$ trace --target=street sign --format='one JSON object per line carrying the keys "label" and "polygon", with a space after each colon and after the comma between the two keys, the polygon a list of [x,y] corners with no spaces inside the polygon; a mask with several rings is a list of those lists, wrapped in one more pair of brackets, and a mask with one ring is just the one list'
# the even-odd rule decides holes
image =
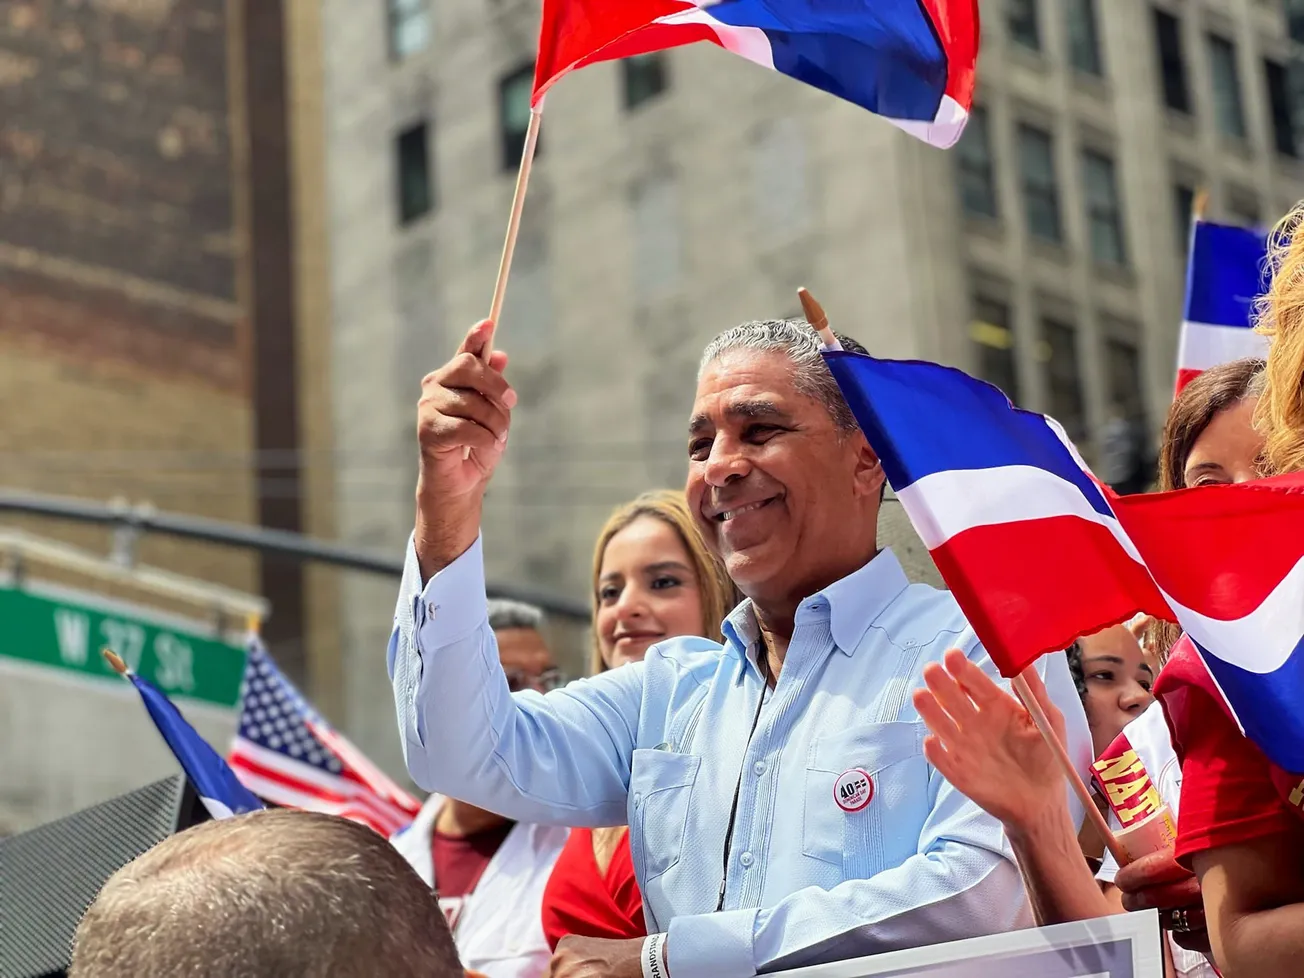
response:
{"label": "street sign", "polygon": [[245,659],[245,649],[214,635],[201,625],[125,603],[106,600],[92,594],[63,589],[0,587],[0,659],[13,659],[71,672],[82,676],[122,682],[100,655],[101,648],[111,648],[126,661],[129,667],[170,695],[232,708],[238,703]]}

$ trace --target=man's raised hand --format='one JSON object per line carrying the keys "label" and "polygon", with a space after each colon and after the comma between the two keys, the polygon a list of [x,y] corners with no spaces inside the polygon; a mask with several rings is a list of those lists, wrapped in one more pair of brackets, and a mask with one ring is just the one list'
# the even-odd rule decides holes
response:
{"label": "man's raised hand", "polygon": [[506,445],[511,414],[518,398],[503,375],[507,360],[506,354],[498,350],[483,358],[491,324],[485,319],[471,328],[451,360],[424,378],[417,416],[420,469],[417,493],[416,548],[424,579],[444,567],[473,544],[479,531],[481,506],[485,489]]}

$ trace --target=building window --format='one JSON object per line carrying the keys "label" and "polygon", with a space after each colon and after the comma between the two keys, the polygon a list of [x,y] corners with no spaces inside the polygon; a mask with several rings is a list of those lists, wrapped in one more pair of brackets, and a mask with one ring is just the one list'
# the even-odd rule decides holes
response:
{"label": "building window", "polygon": [[993,218],[999,217],[987,109],[981,106],[973,106],[964,132],[956,149],[961,200],[963,208],[968,213]]}
{"label": "building window", "polygon": [[1062,240],[1062,232],[1051,135],[1032,126],[1020,125],[1018,131],[1020,166],[1027,225],[1031,234],[1048,241],[1058,242]]}
{"label": "building window", "polygon": [[[533,88],[534,65],[531,61],[499,79],[499,119],[501,158],[500,165],[503,170],[515,170],[520,165],[531,114],[531,99]],[[536,142],[536,155],[542,147]]]}
{"label": "building window", "polygon": [[1042,323],[1042,336],[1041,359],[1045,362],[1050,400],[1050,415],[1056,419],[1075,442],[1086,436],[1086,422],[1079,367],[1075,329],[1069,324],[1046,318]]}
{"label": "building window", "polygon": [[1220,132],[1227,136],[1242,139],[1246,137],[1246,130],[1234,43],[1220,36],[1209,34],[1208,45],[1213,93],[1215,121]]}
{"label": "building window", "polygon": [[1177,240],[1181,251],[1185,252],[1189,246],[1189,240],[1194,207],[1195,191],[1193,187],[1179,183],[1173,187]]}
{"label": "building window", "polygon": [[1127,259],[1114,162],[1110,157],[1095,151],[1085,150],[1082,156],[1083,174],[1091,253],[1097,262],[1123,266]]}
{"label": "building window", "polygon": [[1095,0],[1067,0],[1066,12],[1069,43],[1070,62],[1075,69],[1083,73],[1099,76],[1104,74],[1101,53]]}
{"label": "building window", "polygon": [[1144,418],[1144,406],[1139,357],[1136,346],[1131,342],[1119,339],[1109,339],[1106,344],[1106,368],[1108,372],[1108,386],[1113,409],[1126,419],[1133,422]]}
{"label": "building window", "polygon": [[1015,358],[1014,336],[1010,326],[1010,311],[1007,304],[984,298],[978,298],[974,300],[973,319],[970,325],[970,337],[974,344],[978,377],[1000,388],[1016,405],[1020,401]]}
{"label": "building window", "polygon": [[429,212],[434,205],[431,176],[427,124],[422,122],[402,131],[397,138],[396,147],[398,202],[400,223],[404,225],[411,223]]}
{"label": "building window", "polygon": [[391,57],[395,60],[401,60],[426,48],[430,39],[430,15],[429,0],[388,0],[388,9],[390,48]]}
{"label": "building window", "polygon": [[1189,114],[1191,110],[1181,35],[1180,21],[1174,16],[1162,10],[1154,9],[1154,18],[1157,53],[1162,83],[1162,92],[1165,105],[1170,109]]}
{"label": "building window", "polygon": [[1227,214],[1231,223],[1237,226],[1252,228],[1258,226],[1261,219],[1261,213],[1259,203],[1253,192],[1232,188],[1228,192]]}
{"label": "building window", "polygon": [[1264,60],[1266,86],[1269,98],[1269,106],[1276,150],[1280,154],[1292,157],[1298,156],[1294,125],[1294,108],[1288,72],[1282,64],[1269,60]]}
{"label": "building window", "polygon": [[1005,5],[1007,26],[1010,36],[1015,42],[1032,50],[1040,50],[1041,46],[1037,0],[1006,0]]}
{"label": "building window", "polygon": [[631,110],[665,91],[668,85],[668,75],[665,55],[661,53],[653,53],[626,58],[622,62],[624,101],[626,110]]}

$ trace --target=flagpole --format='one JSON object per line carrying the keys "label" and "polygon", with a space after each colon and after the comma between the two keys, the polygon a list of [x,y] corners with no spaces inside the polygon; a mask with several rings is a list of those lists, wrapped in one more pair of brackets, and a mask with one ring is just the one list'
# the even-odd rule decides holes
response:
{"label": "flagpole", "polygon": [[797,294],[807,321],[818,335],[825,350],[836,351],[842,350],[841,344],[829,326],[827,316],[820,304],[805,287],[798,287]]}
{"label": "flagpole", "polygon": [[483,359],[487,363],[493,350],[494,333],[500,318],[520,225],[524,201],[537,145],[543,102],[542,97],[537,105],[532,106],[520,163],[507,230],[488,317],[490,323],[482,354]]}
{"label": "flagpole", "polygon": [[111,667],[120,675],[126,677],[130,671],[124,660],[110,649],[106,648],[102,650],[102,656]]}
{"label": "flagpole", "polygon": [[1087,816],[1120,866],[1125,865],[1131,861],[1126,851],[1110,828],[1104,816],[1096,806],[1089,789],[1084,782],[1038,701],[1032,692],[1025,677],[1028,672],[1036,667],[1029,665],[1025,671],[1011,679],[1011,685],[1032,718],[1043,738],[1050,747],[1063,772],[1086,811]]}

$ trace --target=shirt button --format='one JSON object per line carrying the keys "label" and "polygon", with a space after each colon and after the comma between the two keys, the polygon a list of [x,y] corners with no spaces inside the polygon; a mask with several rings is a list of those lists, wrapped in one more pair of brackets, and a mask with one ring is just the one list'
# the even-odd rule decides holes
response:
{"label": "shirt button", "polygon": [[433,602],[427,605],[428,620],[434,620],[436,617],[436,613],[439,607]]}
{"label": "shirt button", "polygon": [[641,793],[635,793],[634,798],[634,803],[636,808],[641,805]]}
{"label": "shirt button", "polygon": [[740,857],[740,863],[745,868],[751,867],[754,861],[752,854],[749,852],[743,852]]}
{"label": "shirt button", "polygon": [[754,773],[758,776],[762,776],[766,769],[766,765],[764,761],[758,760],[753,767]]}

